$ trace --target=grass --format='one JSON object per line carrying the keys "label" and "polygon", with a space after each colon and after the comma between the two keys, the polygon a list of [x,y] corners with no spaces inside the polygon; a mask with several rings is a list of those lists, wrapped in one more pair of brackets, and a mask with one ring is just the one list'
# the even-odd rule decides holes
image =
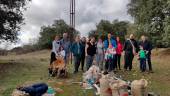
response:
{"label": "grass", "polygon": [[[55,88],[60,88],[64,90],[64,93],[57,94],[57,96],[93,96],[93,90],[87,90],[86,92],[81,88],[79,84],[72,84],[72,82],[80,82],[82,79],[82,72],[77,73],[79,74],[74,75],[72,74],[73,70],[72,66],[73,65],[69,64],[69,77],[64,79],[65,78],[62,79],[52,78],[48,76],[48,71],[47,69],[49,62],[50,51],[46,50],[42,50],[44,51],[39,51],[37,52],[20,55],[14,55],[14,54],[6,56],[0,56],[0,96],[9,96],[12,92],[18,85],[29,84],[40,82],[44,82]],[[162,54],[164,50],[160,50],[154,51],[153,58],[153,64],[154,72],[153,74],[141,73],[139,72],[138,63],[135,59],[134,64],[134,70],[131,72],[127,72],[119,71],[118,74],[119,74],[126,80],[132,80],[144,78],[148,80],[149,82],[149,90],[157,93],[161,95],[162,96],[170,96],[170,91],[169,93],[170,87],[169,88],[170,82],[170,64],[169,59],[170,55],[166,53],[166,55]]]}

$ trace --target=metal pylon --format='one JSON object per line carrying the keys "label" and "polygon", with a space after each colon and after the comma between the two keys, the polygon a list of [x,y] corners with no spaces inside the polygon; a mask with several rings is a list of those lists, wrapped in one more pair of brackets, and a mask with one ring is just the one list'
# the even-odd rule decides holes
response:
{"label": "metal pylon", "polygon": [[[75,31],[75,4],[76,4],[75,0],[70,0],[70,30],[71,28],[70,33],[71,31],[70,36],[71,43],[73,43],[74,37],[74,35],[73,35]],[[72,63],[72,53],[71,55],[71,65]]]}

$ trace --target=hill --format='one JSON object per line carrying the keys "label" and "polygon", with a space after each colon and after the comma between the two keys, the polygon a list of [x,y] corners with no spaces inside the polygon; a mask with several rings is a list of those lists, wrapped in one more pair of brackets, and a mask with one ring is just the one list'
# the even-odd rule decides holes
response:
{"label": "hill", "polygon": [[[78,74],[74,75],[72,74],[73,70],[73,65],[69,64],[69,77],[64,79],[62,79],[52,78],[48,76],[48,72],[47,67],[48,69],[50,52],[49,50],[41,50],[43,51],[38,51],[25,54],[18,55],[12,54],[5,56],[0,56],[0,96],[10,96],[11,92],[15,88],[19,85],[36,83],[37,82],[45,82],[49,84],[50,86],[60,88],[64,90],[64,93],[60,93],[60,94],[56,96],[84,96],[85,93],[86,95],[87,96],[93,96],[93,91],[89,91],[85,92],[86,91],[82,90],[80,86],[76,84],[72,84],[71,82],[79,82],[83,79],[81,77],[82,73],[81,70]],[[156,49],[158,50],[153,50],[153,57],[152,55],[154,73],[153,74],[149,74],[145,73],[143,74],[139,72],[139,68],[138,67],[139,65],[137,60],[134,61],[134,70],[131,72],[125,73],[123,70],[118,72],[125,80],[130,80],[139,79],[143,77],[149,81],[149,90],[157,93],[161,95],[162,96],[170,96],[170,91],[169,93],[170,87],[169,88],[170,80],[170,66],[169,57],[170,59],[169,49]]]}

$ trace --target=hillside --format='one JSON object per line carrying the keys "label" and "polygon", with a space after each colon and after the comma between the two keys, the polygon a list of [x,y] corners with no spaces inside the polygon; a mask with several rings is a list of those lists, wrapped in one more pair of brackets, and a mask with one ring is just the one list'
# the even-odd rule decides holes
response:
{"label": "hillside", "polygon": [[[50,86],[63,89],[65,93],[60,93],[60,94],[56,96],[93,96],[93,91],[88,91],[86,92],[83,90],[81,88],[78,84],[73,84],[70,82],[77,82],[81,81],[82,77],[81,79],[82,72],[80,70],[79,74],[74,75],[72,74],[73,70],[71,63],[69,66],[69,77],[64,79],[62,79],[52,78],[48,76],[48,72],[47,68],[49,63],[50,50],[41,50],[43,51],[39,51],[20,55],[15,55],[13,54],[5,56],[0,56],[0,96],[10,96],[11,93],[14,88],[19,85],[36,83],[37,82],[45,82],[49,84]],[[122,71],[119,71],[118,74],[121,74],[124,79],[126,80],[130,80],[139,79],[143,77],[149,81],[149,90],[157,93],[161,95],[162,96],[170,96],[170,91],[169,93],[170,87],[169,88],[170,80],[170,64],[169,60],[170,56],[170,52],[169,49],[158,49],[153,51],[153,59],[152,57],[153,63],[154,74],[149,74],[145,73],[143,74],[138,71],[139,70],[138,65],[138,61],[134,60],[134,70],[131,72],[126,73]]]}

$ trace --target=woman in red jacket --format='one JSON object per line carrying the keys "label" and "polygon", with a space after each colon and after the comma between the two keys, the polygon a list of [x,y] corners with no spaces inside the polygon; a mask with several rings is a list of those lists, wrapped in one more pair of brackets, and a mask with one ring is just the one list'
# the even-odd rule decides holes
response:
{"label": "woman in red jacket", "polygon": [[123,50],[123,46],[120,41],[120,38],[118,36],[116,39],[117,43],[116,54],[116,69],[120,68],[118,69],[121,70],[120,63],[121,58],[121,54]]}

